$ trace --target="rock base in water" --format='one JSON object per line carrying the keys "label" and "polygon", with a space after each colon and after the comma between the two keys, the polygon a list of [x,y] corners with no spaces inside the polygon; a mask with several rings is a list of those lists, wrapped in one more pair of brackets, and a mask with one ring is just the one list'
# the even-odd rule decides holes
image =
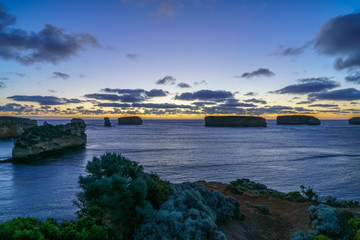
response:
{"label": "rock base in water", "polygon": [[133,116],[135,117],[126,117],[118,118],[118,124],[123,125],[139,125],[143,124],[143,120],[139,117],[137,116]]}
{"label": "rock base in water", "polygon": [[320,125],[321,123],[322,122],[318,119],[312,116],[300,115],[288,115],[286,116],[278,116],[277,119],[277,124],[280,125]]}
{"label": "rock base in water", "polygon": [[6,139],[18,137],[27,129],[38,125],[36,120],[32,120],[28,118],[13,117],[1,116],[0,119],[0,139]]}
{"label": "rock base in water", "polygon": [[21,136],[15,143],[12,152],[12,159],[15,161],[22,161],[42,158],[42,157],[51,155],[54,153],[60,152],[71,148],[84,147],[87,141],[87,137],[85,133],[86,123],[81,119],[77,119],[73,118],[70,123],[63,125],[56,125],[56,126],[49,124],[43,126],[35,127],[26,130]]}
{"label": "rock base in water", "polygon": [[360,125],[360,117],[354,117],[348,120],[348,121],[350,125]]}
{"label": "rock base in water", "polygon": [[234,127],[238,126],[245,127],[266,127],[267,125],[266,121],[265,119],[261,117],[249,116],[208,116],[206,117],[205,118],[205,126],[222,127]]}

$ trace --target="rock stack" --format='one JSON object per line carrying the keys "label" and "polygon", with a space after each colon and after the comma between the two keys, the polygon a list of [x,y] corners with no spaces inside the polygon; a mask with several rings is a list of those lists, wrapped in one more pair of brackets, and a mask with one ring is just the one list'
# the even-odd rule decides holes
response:
{"label": "rock stack", "polygon": [[104,120],[104,125],[110,127],[111,125],[110,119],[107,117],[105,117]]}
{"label": "rock stack", "polygon": [[87,141],[87,137],[85,133],[86,125],[84,121],[85,120],[73,118],[70,123],[63,125],[55,125],[49,124],[41,126],[29,128],[23,133],[19,139],[18,138],[14,144],[14,147],[12,151],[12,157],[14,161],[23,161],[42,158],[43,157],[72,148],[84,147]]}
{"label": "rock stack", "polygon": [[285,116],[278,116],[277,119],[277,124],[280,125],[320,125],[321,123],[322,122],[318,119],[312,116],[300,115],[287,115]]}
{"label": "rock stack", "polygon": [[348,120],[348,121],[350,125],[360,125],[360,117],[354,117]]}

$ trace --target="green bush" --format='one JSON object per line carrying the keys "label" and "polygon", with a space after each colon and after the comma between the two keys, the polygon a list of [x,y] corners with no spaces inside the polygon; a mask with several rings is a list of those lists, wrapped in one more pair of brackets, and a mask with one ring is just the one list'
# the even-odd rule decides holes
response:
{"label": "green bush", "polygon": [[312,230],[310,230],[306,232],[304,231],[299,231],[293,234],[292,235],[290,239],[291,240],[314,240],[314,239],[316,236],[316,232]]}
{"label": "green bush", "polygon": [[360,219],[358,218],[354,218],[350,219],[348,223],[352,227],[353,231],[353,236],[355,240],[360,240]]}
{"label": "green bush", "polygon": [[330,238],[324,235],[317,235],[315,238],[315,240],[332,240]]}
{"label": "green bush", "polygon": [[270,213],[269,208],[265,205],[257,205],[256,207],[261,213],[265,215],[269,215]]}
{"label": "green bush", "polygon": [[3,240],[52,240],[106,240],[111,239],[108,228],[102,225],[89,217],[85,217],[79,218],[76,222],[72,221],[64,221],[60,224],[57,224],[55,220],[50,218],[43,222],[41,222],[34,218],[28,217],[19,217],[0,225],[0,239]]}
{"label": "green bush", "polygon": [[107,153],[99,158],[95,157],[87,164],[86,168],[87,176],[80,176],[78,180],[83,191],[79,194],[79,206],[83,206],[78,215],[87,215],[100,219],[110,225],[110,227],[116,231],[118,235],[124,238],[132,239],[136,228],[152,218],[156,209],[171,195],[172,191],[169,183],[161,180],[156,175],[144,173],[143,168],[135,162],[131,161],[120,155]]}

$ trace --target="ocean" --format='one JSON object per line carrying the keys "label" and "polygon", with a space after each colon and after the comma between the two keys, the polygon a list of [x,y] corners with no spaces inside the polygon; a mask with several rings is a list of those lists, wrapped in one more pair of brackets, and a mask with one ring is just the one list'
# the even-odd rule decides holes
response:
{"label": "ocean", "polygon": [[[309,126],[305,125],[293,126],[276,125],[275,121],[269,119],[267,128],[222,127],[204,127],[204,120],[144,120],[143,125],[117,125],[114,119],[111,127],[105,127],[102,120],[86,120],[87,126],[86,133],[88,137],[86,149],[73,150],[57,156],[24,164],[0,163],[0,223],[19,216],[30,216],[42,219],[52,217],[59,220],[75,218],[76,207],[71,202],[76,199],[76,193],[80,191],[78,187],[78,177],[85,174],[85,168],[87,161],[106,152],[115,152],[141,164],[146,172],[155,172],[163,178],[174,183],[202,180],[227,183],[238,178],[247,178],[264,184],[271,188],[286,192],[300,190],[299,185],[310,186],[322,196],[330,195],[342,200],[360,200],[360,126],[348,125],[347,121],[339,120],[323,120],[321,126]],[[13,141],[0,141],[0,159],[10,158]],[[58,120],[46,120],[52,124],[64,124],[70,121]],[[39,125],[44,121],[38,121]]]}

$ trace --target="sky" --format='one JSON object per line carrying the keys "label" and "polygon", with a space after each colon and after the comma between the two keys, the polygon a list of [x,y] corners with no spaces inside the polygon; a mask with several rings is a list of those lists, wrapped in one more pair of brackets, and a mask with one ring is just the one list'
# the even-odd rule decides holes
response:
{"label": "sky", "polygon": [[59,1],[32,0],[0,0],[0,116],[55,117],[115,117],[137,115],[147,118],[202,118],[208,115],[253,115],[274,119],[277,115],[292,114],[312,115],[322,119],[346,119],[360,115],[360,1],[305,0],[301,1],[274,0],[270,1],[256,0],[66,0]]}

